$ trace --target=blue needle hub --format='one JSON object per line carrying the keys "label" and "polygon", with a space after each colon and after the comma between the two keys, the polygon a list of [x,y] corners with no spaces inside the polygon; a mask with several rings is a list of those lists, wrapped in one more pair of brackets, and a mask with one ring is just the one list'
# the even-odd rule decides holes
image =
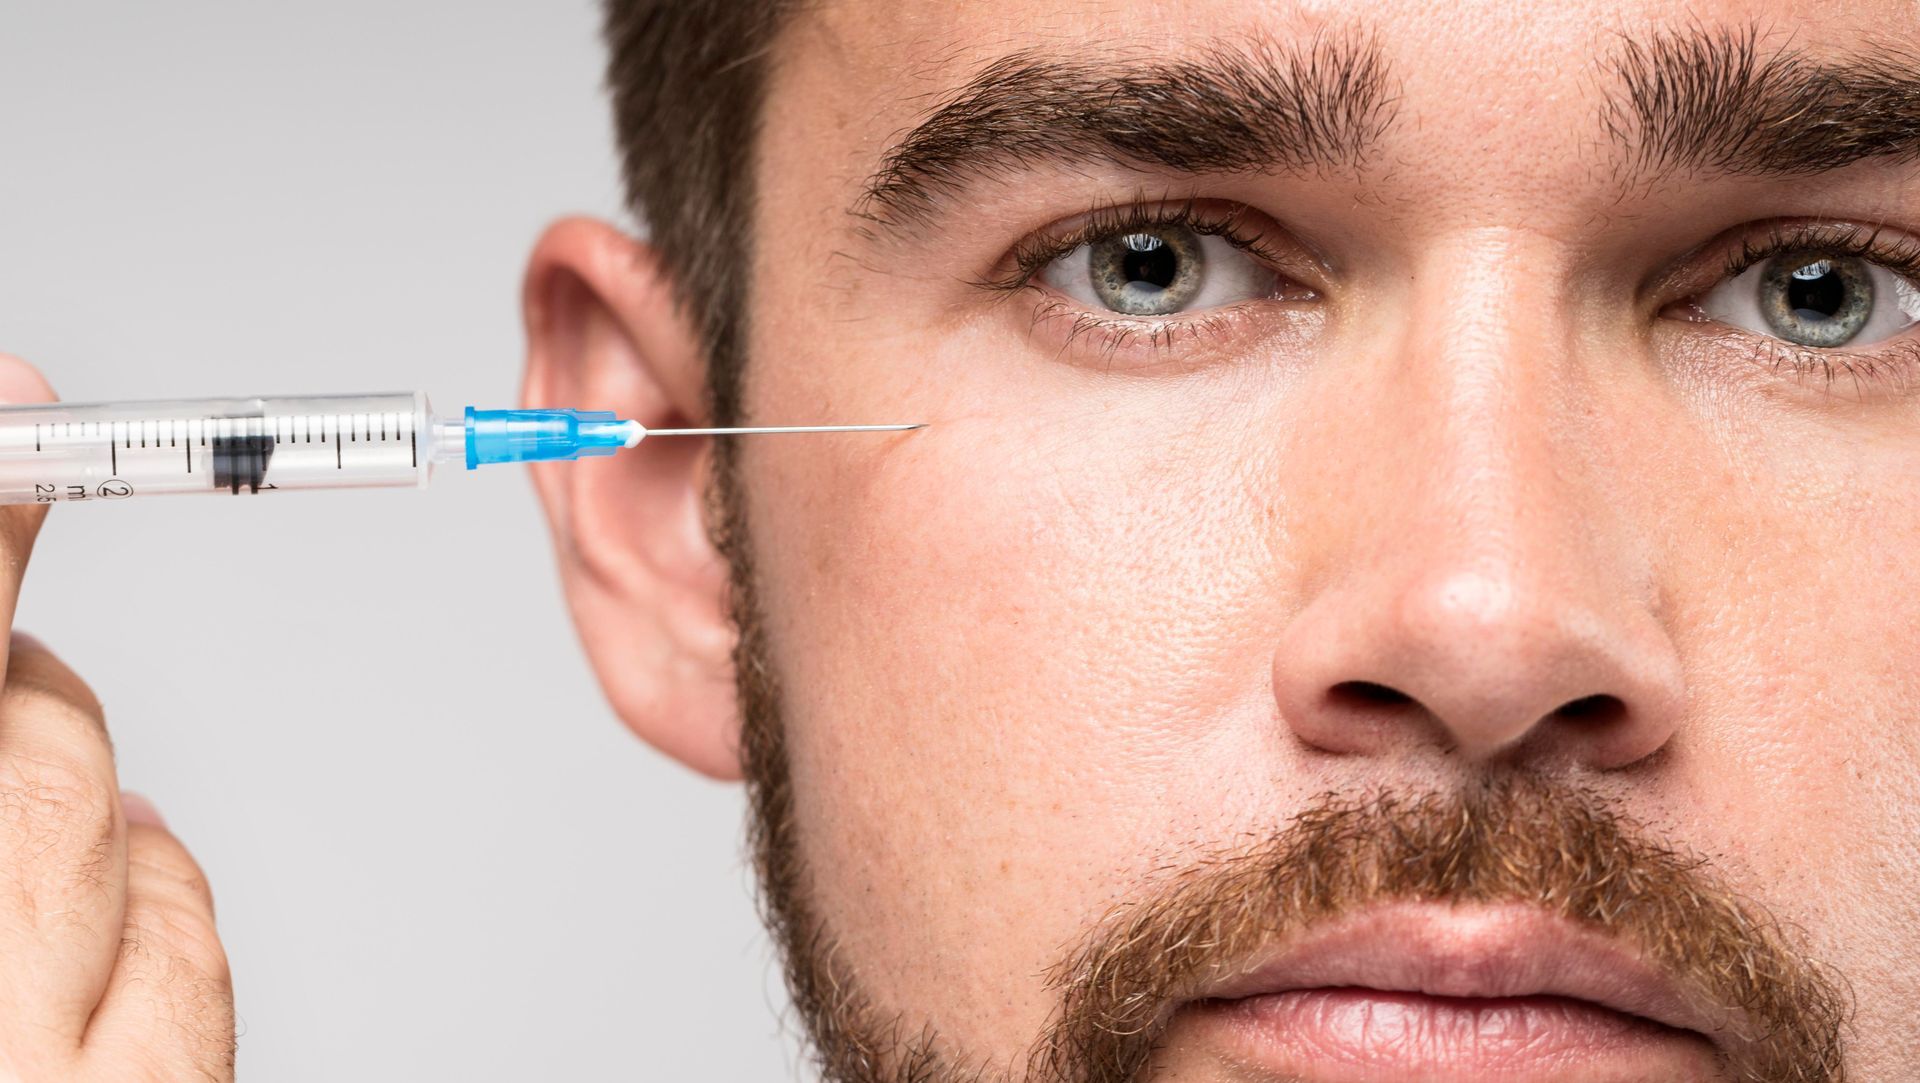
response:
{"label": "blue needle hub", "polygon": [[565,460],[611,455],[637,442],[636,435],[645,435],[634,422],[619,420],[613,412],[564,409],[514,410],[477,410],[469,406],[466,410],[466,462],[469,470],[484,464]]}

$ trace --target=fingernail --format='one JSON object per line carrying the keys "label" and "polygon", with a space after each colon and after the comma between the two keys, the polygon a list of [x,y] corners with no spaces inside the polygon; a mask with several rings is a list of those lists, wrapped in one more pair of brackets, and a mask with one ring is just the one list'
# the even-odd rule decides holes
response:
{"label": "fingernail", "polygon": [[124,817],[129,824],[143,824],[164,827],[165,822],[155,805],[145,796],[133,792],[123,791],[120,798]]}
{"label": "fingernail", "polygon": [[11,635],[11,643],[10,650],[48,650],[44,642],[37,637],[25,632],[14,630]]}

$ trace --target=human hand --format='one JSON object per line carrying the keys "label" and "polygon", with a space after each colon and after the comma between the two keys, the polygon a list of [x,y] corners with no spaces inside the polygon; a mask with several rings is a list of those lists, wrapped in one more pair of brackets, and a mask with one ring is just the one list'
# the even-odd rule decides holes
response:
{"label": "human hand", "polygon": [[[0,1081],[11,1083],[128,1083],[233,1079],[234,1016],[229,967],[215,929],[211,894],[197,864],[145,800],[120,793],[101,705],[84,682],[36,640],[15,633],[0,660],[0,958]],[[22,575],[47,509],[40,506],[0,507],[0,616],[11,626]],[[0,355],[0,403],[51,401],[52,392],[36,371],[17,359]]]}

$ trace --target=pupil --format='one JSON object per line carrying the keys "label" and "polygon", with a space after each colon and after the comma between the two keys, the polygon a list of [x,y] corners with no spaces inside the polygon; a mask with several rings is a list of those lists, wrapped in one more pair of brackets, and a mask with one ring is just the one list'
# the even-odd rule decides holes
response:
{"label": "pupil", "polygon": [[1796,269],[1787,279],[1787,305],[1797,317],[1809,320],[1824,320],[1832,318],[1841,311],[1846,301],[1846,285],[1829,261],[1822,260]]}
{"label": "pupil", "polygon": [[1178,273],[1178,257],[1160,238],[1137,233],[1124,238],[1124,254],[1122,258],[1122,272],[1127,281],[1144,283],[1164,290],[1175,281]]}

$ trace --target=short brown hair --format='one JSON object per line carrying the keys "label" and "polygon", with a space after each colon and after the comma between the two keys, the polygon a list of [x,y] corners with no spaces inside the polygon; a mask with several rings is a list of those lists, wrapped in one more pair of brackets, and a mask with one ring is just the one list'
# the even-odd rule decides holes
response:
{"label": "short brown hair", "polygon": [[[740,387],[746,342],[747,275],[755,194],[752,182],[767,54],[788,13],[805,0],[604,0],[610,83],[629,203],[650,229],[652,243],[703,340],[707,356],[711,423],[726,427],[740,422]],[[810,947],[820,928],[803,899],[804,875],[795,838],[791,773],[765,632],[756,601],[751,545],[736,477],[734,441],[715,441],[709,527],[730,571],[728,607],[738,635],[734,658],[741,726],[739,751],[748,794],[747,842],[757,874],[761,914],[781,953],[791,999],[822,1051],[844,1049],[839,1030],[831,1030],[835,989]],[[837,1067],[827,1078],[845,1078]]]}
{"label": "short brown hair", "polygon": [[715,425],[733,425],[738,417],[739,380],[744,351],[746,284],[754,203],[753,169],[767,53],[794,0],[604,0],[604,34],[610,53],[608,79],[628,201],[641,220],[703,342],[709,361],[709,403]]}

